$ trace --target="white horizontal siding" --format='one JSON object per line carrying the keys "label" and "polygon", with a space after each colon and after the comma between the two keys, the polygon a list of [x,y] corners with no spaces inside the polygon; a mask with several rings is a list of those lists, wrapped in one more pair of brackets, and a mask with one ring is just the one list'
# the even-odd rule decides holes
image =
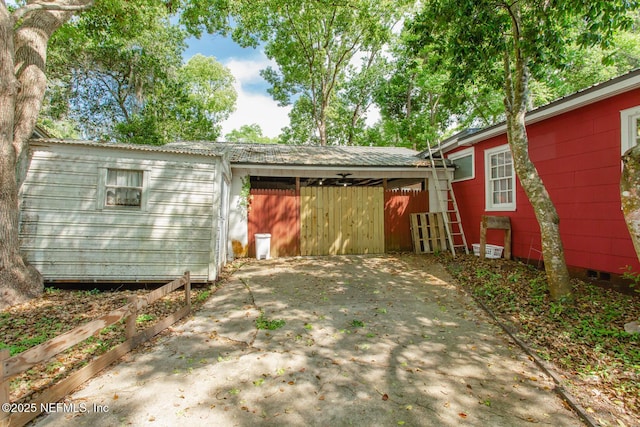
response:
{"label": "white horizontal siding", "polygon": [[[126,158],[130,153],[119,150],[114,154],[83,148],[81,153],[70,151],[69,147],[49,146],[42,150],[34,150],[28,175],[22,188],[21,229],[22,248],[28,260],[40,270],[46,280],[130,281],[163,280],[174,278],[189,269],[194,280],[205,281],[210,278],[211,242],[214,237],[214,221],[217,217],[215,186],[217,169],[221,166],[220,159],[212,158],[201,159],[190,156],[187,160],[176,154],[174,162],[164,155],[160,159]],[[101,193],[98,188],[100,168],[142,169],[149,174],[146,209],[108,208],[96,199]]]}

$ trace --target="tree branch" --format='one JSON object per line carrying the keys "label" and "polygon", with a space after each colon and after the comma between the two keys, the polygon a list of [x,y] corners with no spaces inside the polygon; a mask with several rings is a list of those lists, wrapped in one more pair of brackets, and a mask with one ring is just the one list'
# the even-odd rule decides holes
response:
{"label": "tree branch", "polygon": [[49,3],[40,2],[28,4],[17,9],[13,12],[12,17],[14,24],[23,18],[27,14],[31,12],[40,10],[55,11],[76,12],[88,10],[93,6],[94,2],[93,0],[85,0],[88,2],[81,4],[71,4]]}

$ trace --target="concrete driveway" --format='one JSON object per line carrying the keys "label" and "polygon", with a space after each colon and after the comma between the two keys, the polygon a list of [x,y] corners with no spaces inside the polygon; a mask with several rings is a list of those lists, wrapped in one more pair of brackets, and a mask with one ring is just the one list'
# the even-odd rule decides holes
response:
{"label": "concrete driveway", "polygon": [[[95,427],[120,425],[179,426],[346,426],[512,426],[531,425],[578,426],[583,424],[552,391],[553,384],[471,300],[450,283],[447,272],[429,256],[387,255],[249,260],[207,301],[205,307],[143,351],[134,352],[69,397],[68,403],[84,404],[88,411],[53,413],[39,419],[38,426],[86,425]],[[277,329],[258,329],[256,319],[264,327],[284,325]]]}

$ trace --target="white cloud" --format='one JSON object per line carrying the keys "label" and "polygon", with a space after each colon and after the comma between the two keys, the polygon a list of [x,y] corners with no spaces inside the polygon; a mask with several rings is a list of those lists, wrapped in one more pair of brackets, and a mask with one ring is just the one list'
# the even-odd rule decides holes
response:
{"label": "white cloud", "polygon": [[258,57],[248,58],[242,58],[232,57],[222,63],[229,68],[236,79],[235,86],[238,96],[236,104],[236,110],[226,121],[222,123],[223,135],[244,125],[256,124],[260,125],[264,135],[272,138],[280,135],[282,128],[288,126],[289,122],[288,114],[292,107],[280,107],[266,92],[267,84],[259,74],[260,70],[274,64],[261,52]]}

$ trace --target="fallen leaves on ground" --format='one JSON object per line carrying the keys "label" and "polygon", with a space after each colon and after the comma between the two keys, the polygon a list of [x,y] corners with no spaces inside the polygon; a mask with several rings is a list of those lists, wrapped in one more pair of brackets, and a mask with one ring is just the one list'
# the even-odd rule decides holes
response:
{"label": "fallen leaves on ground", "polygon": [[[46,288],[42,296],[25,303],[0,312],[0,348],[8,348],[12,356],[32,347],[89,322],[125,305],[130,296],[143,296],[149,293],[149,289],[107,291],[89,290],[68,290],[53,288]],[[27,402],[33,399],[44,390],[90,362],[125,340],[124,322],[122,321],[100,331],[100,333],[61,353],[44,363],[35,366],[12,379],[10,385],[10,398],[12,402]],[[136,327],[138,331],[146,329],[184,306],[184,290],[180,288],[143,309],[137,316]],[[212,290],[211,286],[205,287],[193,287],[191,293],[192,307],[195,308],[205,300]]]}
{"label": "fallen leaves on ground", "polygon": [[501,322],[511,330],[566,380],[563,385],[603,426],[614,425],[640,425],[640,334],[630,334],[624,330],[625,323],[638,320],[640,316],[640,294],[628,295],[590,283],[579,280],[572,280],[574,299],[554,302],[550,298],[544,272],[521,263],[502,259],[494,260],[482,260],[472,255],[459,255],[454,259],[447,256],[440,257],[459,285],[487,306]]}

